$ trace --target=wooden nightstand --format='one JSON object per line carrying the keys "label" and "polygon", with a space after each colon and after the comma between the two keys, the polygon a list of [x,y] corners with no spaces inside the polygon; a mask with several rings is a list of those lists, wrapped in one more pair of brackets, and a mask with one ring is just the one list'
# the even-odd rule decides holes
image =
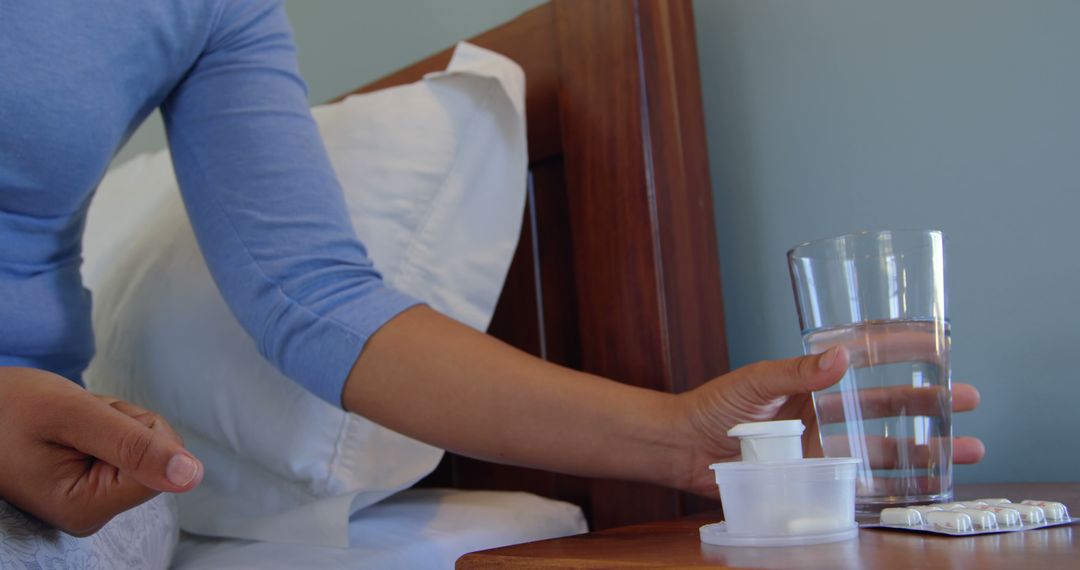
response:
{"label": "wooden nightstand", "polygon": [[[468,554],[457,561],[458,569],[502,567],[558,568],[663,567],[777,568],[998,568],[1039,570],[1054,568],[1080,568],[1080,526],[1075,525],[1023,532],[995,534],[961,538],[894,531],[862,530],[857,540],[810,546],[779,548],[738,548],[703,545],[698,539],[698,527],[720,519],[717,515],[698,515],[681,519],[629,526],[564,538],[524,544]],[[1080,483],[1061,484],[976,484],[959,486],[956,495],[959,500],[987,497],[1005,497],[1017,500],[1029,498],[1061,501],[1069,507],[1071,515],[1080,512]]]}

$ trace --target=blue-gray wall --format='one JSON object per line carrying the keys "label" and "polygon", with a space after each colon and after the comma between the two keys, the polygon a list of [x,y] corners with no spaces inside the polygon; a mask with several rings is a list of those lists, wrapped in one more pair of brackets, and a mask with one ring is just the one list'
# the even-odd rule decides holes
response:
{"label": "blue-gray wall", "polygon": [[1080,323],[1080,3],[1070,0],[997,1],[698,0],[695,7],[730,346],[735,365],[799,352],[798,328],[784,257],[787,249],[798,242],[867,228],[940,228],[947,234],[947,274],[953,337],[953,378],[978,385],[984,399],[979,411],[957,417],[955,433],[979,434],[989,451],[982,465],[957,469],[960,481],[1031,480],[1080,480],[1080,443],[1074,427],[1080,403],[1080,376],[1076,362]]}
{"label": "blue-gray wall", "polygon": [[[1080,4],[1074,0],[859,1],[855,0],[696,0],[695,9],[731,352],[734,365],[799,353],[800,342],[783,254],[794,243],[860,229],[899,227],[941,228],[947,233],[954,378],[974,382],[984,394],[981,408],[956,420],[957,432],[981,435],[990,448],[983,465],[958,469],[959,481],[1080,480],[1080,444],[1072,431],[1080,403],[1080,377],[1072,355],[1080,340],[1080,265],[1077,252],[1080,206]],[[540,0],[290,1],[286,4],[297,35],[302,69],[315,104],[510,18]],[[159,124],[153,122],[134,138],[122,156],[162,146]],[[1052,444],[1062,453],[1059,459],[1047,459]]]}

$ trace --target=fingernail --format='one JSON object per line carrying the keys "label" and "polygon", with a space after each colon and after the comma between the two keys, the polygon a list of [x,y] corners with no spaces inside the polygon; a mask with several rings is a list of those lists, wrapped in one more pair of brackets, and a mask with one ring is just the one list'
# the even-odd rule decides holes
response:
{"label": "fingernail", "polygon": [[840,350],[840,346],[835,346],[820,355],[818,364],[821,371],[828,371],[833,365]]}
{"label": "fingernail", "polygon": [[183,487],[192,481],[198,473],[198,464],[194,459],[187,455],[182,453],[178,453],[171,458],[166,467],[166,477],[172,484]]}

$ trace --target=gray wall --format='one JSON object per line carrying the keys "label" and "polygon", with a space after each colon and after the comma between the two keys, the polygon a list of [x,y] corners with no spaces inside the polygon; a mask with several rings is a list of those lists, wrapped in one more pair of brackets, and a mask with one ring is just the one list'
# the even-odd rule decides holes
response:
{"label": "gray wall", "polygon": [[[956,432],[981,435],[990,448],[982,466],[958,468],[958,480],[1080,480],[1080,445],[1069,427],[1079,415],[1080,379],[1071,354],[1078,342],[1080,271],[1076,253],[1080,191],[1080,3],[1071,0],[991,1],[697,0],[695,7],[731,352],[735,365],[798,354],[801,345],[783,256],[788,247],[801,241],[863,229],[897,227],[941,228],[947,235],[955,378],[976,383],[984,397],[979,411],[958,418]],[[300,47],[301,69],[311,85],[311,102],[317,103],[510,18],[539,0],[428,0],[291,2],[287,4]],[[135,137],[122,156],[163,146],[159,125],[152,123]],[[1044,436],[1063,453],[1060,459],[1048,460]]]}
{"label": "gray wall", "polygon": [[1080,400],[1080,379],[1073,353],[1080,339],[1080,266],[1076,248],[1080,197],[1080,3],[1070,0],[998,1],[861,1],[699,0],[695,6],[730,344],[735,365],[797,353],[801,346],[784,255],[797,242],[863,229],[939,227],[947,236],[947,270],[953,338],[953,377],[979,386],[984,400],[978,411],[957,418],[955,433],[978,434],[989,450],[983,465],[957,469],[958,481],[1080,480],[1080,445],[1074,431]]}

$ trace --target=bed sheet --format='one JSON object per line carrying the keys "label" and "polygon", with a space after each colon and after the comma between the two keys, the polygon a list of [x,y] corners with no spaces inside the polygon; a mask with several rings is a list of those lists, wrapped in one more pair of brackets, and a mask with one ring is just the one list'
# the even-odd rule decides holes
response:
{"label": "bed sheet", "polygon": [[350,548],[323,547],[203,537],[183,534],[173,560],[173,570],[208,570],[324,568],[340,569],[453,568],[456,559],[465,553],[512,544],[587,532],[584,516],[577,506],[518,492],[470,491],[447,489],[412,489],[353,514],[349,524]]}

